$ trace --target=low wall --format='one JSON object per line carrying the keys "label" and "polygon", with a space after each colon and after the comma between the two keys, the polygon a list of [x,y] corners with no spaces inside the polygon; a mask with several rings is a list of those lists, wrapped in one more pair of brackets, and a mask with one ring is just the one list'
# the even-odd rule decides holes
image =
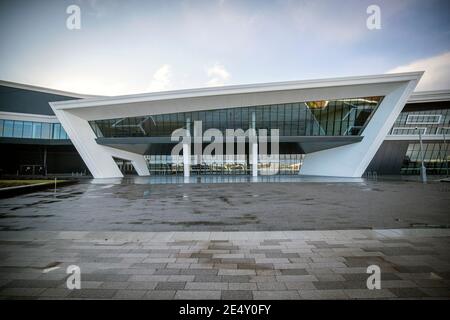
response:
{"label": "low wall", "polygon": [[[48,189],[54,188],[54,181],[50,180],[48,182],[28,185],[9,187],[0,189],[0,198],[6,198],[34,192],[43,190]],[[57,181],[57,188],[74,184],[78,183],[78,180],[68,180],[64,181]]]}

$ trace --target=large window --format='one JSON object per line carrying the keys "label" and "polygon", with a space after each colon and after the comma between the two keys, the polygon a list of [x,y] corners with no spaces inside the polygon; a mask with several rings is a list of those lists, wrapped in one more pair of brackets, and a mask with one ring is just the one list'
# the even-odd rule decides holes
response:
{"label": "large window", "polygon": [[256,129],[279,129],[280,136],[335,136],[360,135],[368,121],[382,100],[382,97],[365,97],[361,98],[315,101],[270,105],[246,107],[240,107],[201,111],[176,113],[91,121],[91,126],[98,137],[136,137],[147,136],[151,137],[170,136],[175,129],[189,127],[193,135],[194,121],[201,121],[203,131],[210,128],[216,128],[224,132],[225,129],[241,129],[246,130],[253,126],[253,118]]}
{"label": "large window", "polygon": [[[247,157],[241,157],[224,155],[220,156],[202,156],[202,160],[201,164],[195,164],[196,159],[195,155],[191,155],[190,166],[190,171],[191,175],[247,175],[251,173],[251,166]],[[264,157],[259,154],[258,170],[260,174],[267,174],[274,172],[280,175],[297,175],[303,163],[304,158],[304,154],[280,154],[277,158]],[[183,175],[184,166],[183,165],[183,157],[164,154],[153,154],[144,156],[148,166],[151,175]]]}
{"label": "large window", "polygon": [[[423,143],[423,150],[422,148],[424,163],[428,173],[437,174],[449,174],[450,148],[450,143]],[[420,143],[410,143],[408,147],[403,163],[401,171],[402,174],[419,174],[421,165],[422,157],[420,147]]]}
{"label": "large window", "polygon": [[12,137],[13,135],[13,127],[14,125],[12,120],[5,120],[4,123],[3,132],[3,136],[6,137]]}
{"label": "large window", "polygon": [[40,138],[41,136],[41,127],[42,127],[41,123],[33,123],[33,134],[32,138]]}
{"label": "large window", "polygon": [[22,137],[25,138],[32,138],[32,122],[25,121],[23,127],[23,133]]}
{"label": "large window", "polygon": [[42,123],[42,127],[41,136],[42,139],[50,139],[51,137],[51,124],[47,123]]}
{"label": "large window", "polygon": [[26,138],[39,139],[68,139],[66,132],[64,130],[59,123],[44,123],[27,121],[9,120],[0,119],[0,137]]}
{"label": "large window", "polygon": [[13,137],[18,138],[22,137],[23,129],[23,121],[14,121],[13,126]]}
{"label": "large window", "polygon": [[390,132],[390,135],[419,135],[419,131],[423,135],[450,135],[450,109],[431,109],[433,110],[413,111],[403,111],[396,120]]}

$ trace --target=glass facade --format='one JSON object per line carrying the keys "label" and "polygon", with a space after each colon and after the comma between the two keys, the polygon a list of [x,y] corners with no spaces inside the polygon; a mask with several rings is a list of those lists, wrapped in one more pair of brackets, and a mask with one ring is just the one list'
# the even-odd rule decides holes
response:
{"label": "glass facade", "polygon": [[[279,129],[280,136],[359,136],[384,97],[379,96],[348,99],[314,101],[246,107],[233,107],[214,110],[175,113],[169,114],[90,121],[91,126],[98,137],[169,137],[175,129],[190,127],[193,136],[194,121],[202,121],[202,129],[217,128],[223,132],[227,129],[241,129],[246,130],[252,127],[252,118],[257,129]],[[426,136],[446,135],[447,139],[450,135],[450,111],[449,107],[425,106],[426,110],[421,110],[416,106],[407,105],[396,120],[388,135],[418,135],[419,130],[426,138],[423,144],[425,165],[429,174],[449,174],[450,144],[440,141],[433,142],[427,141]],[[0,119],[0,137],[36,139],[68,139],[67,134],[59,123],[50,123]],[[203,156],[200,165],[192,154],[190,165],[191,175],[228,175],[251,174],[251,166],[248,155],[240,156]],[[276,170],[281,174],[297,174],[303,164],[304,154],[297,150],[280,150],[277,162],[260,155],[258,161],[258,170],[260,174]],[[145,156],[151,175],[183,175],[183,156],[171,156],[167,148],[163,151],[150,152]],[[401,174],[419,174],[421,162],[420,145],[418,141],[408,145],[401,170]]]}
{"label": "glass facade", "polygon": [[[449,174],[450,150],[450,144],[442,142],[440,143],[423,143],[423,153],[424,163],[428,173],[433,174]],[[401,170],[401,174],[419,174],[421,165],[422,157],[420,150],[420,143],[410,143],[408,147]]]}
{"label": "glass facade", "polygon": [[69,139],[66,133],[62,127],[59,123],[54,123],[34,122],[28,121],[8,120],[0,119],[0,137],[17,138],[42,139]]}
{"label": "glass facade", "polygon": [[[220,157],[216,156],[202,156],[202,164],[194,164],[190,165],[190,171],[191,175],[249,175],[251,170],[251,166],[248,162],[248,157],[244,157],[224,155]],[[278,161],[275,162],[269,158],[262,158],[260,155],[258,166],[258,171],[260,174],[269,173],[278,170],[278,174],[287,175],[298,174],[304,159],[304,154],[280,154]],[[144,156],[147,162],[149,170],[151,175],[183,175],[183,157],[161,154],[157,155],[148,155]],[[191,156],[191,163],[195,163],[195,156]]]}
{"label": "glass facade", "polygon": [[173,131],[177,129],[190,127],[193,136],[193,121],[202,121],[203,131],[215,127],[225,133],[225,129],[239,129],[248,130],[252,124],[252,115],[255,114],[255,129],[279,129],[279,136],[335,136],[360,135],[366,124],[381,101],[383,97],[365,97],[349,99],[313,101],[283,104],[228,108],[213,110],[154,115],[103,120],[90,121],[90,125],[98,137],[170,137]]}
{"label": "glass facade", "polygon": [[438,109],[436,110],[414,111],[402,111],[393,126],[389,134],[392,135],[419,135],[419,129],[422,135],[450,135],[450,109]]}
{"label": "glass facade", "polygon": [[[267,129],[269,135],[271,129],[279,129],[279,136],[352,136],[361,134],[383,97],[377,96],[347,99],[314,101],[246,107],[234,107],[212,110],[166,114],[90,121],[91,126],[97,137],[170,137],[174,130],[182,128],[191,130],[191,136],[194,135],[194,121],[202,121],[202,131],[212,128],[218,129],[223,133],[228,129],[241,129],[245,131],[250,128]],[[191,154],[190,175],[246,175],[251,174],[252,167],[247,150],[244,155],[203,156],[200,162]],[[290,151],[286,153],[282,152],[274,159],[259,154],[258,165],[259,174],[274,172],[285,175],[298,173],[305,157],[297,151]],[[145,156],[151,175],[183,175],[183,156],[171,156],[167,150],[163,152],[150,152]]]}

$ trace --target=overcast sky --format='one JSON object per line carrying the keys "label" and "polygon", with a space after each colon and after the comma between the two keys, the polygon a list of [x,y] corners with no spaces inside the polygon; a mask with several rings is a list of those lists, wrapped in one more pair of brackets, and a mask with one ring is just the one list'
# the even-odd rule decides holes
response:
{"label": "overcast sky", "polygon": [[[431,0],[277,1],[244,1],[214,0],[202,1],[74,0],[70,1],[52,0],[47,1],[1,0],[0,5],[0,79],[89,94],[114,95],[219,85],[255,83],[422,70],[427,71],[417,90],[450,89],[450,0]],[[70,30],[65,26],[68,15],[65,10],[72,3],[81,8],[81,30]],[[369,30],[366,25],[368,5],[377,4],[381,10],[381,30]]]}

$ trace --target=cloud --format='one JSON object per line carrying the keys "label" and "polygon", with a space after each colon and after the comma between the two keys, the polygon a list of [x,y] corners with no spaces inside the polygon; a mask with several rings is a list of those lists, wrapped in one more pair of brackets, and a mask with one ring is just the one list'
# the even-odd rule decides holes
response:
{"label": "cloud", "polygon": [[428,58],[417,60],[405,65],[400,66],[390,70],[386,73],[410,72],[413,71],[425,71],[425,72],[416,89],[417,91],[436,90],[450,89],[450,51],[442,54]]}
{"label": "cloud", "polygon": [[231,78],[231,74],[228,72],[224,66],[216,63],[211,67],[207,68],[206,72],[209,78],[209,79],[206,84],[208,86],[221,86],[225,85],[227,81]]}
{"label": "cloud", "polygon": [[168,64],[165,64],[158,68],[158,69],[153,75],[151,82],[148,88],[149,91],[162,91],[167,90],[171,88],[172,67]]}

